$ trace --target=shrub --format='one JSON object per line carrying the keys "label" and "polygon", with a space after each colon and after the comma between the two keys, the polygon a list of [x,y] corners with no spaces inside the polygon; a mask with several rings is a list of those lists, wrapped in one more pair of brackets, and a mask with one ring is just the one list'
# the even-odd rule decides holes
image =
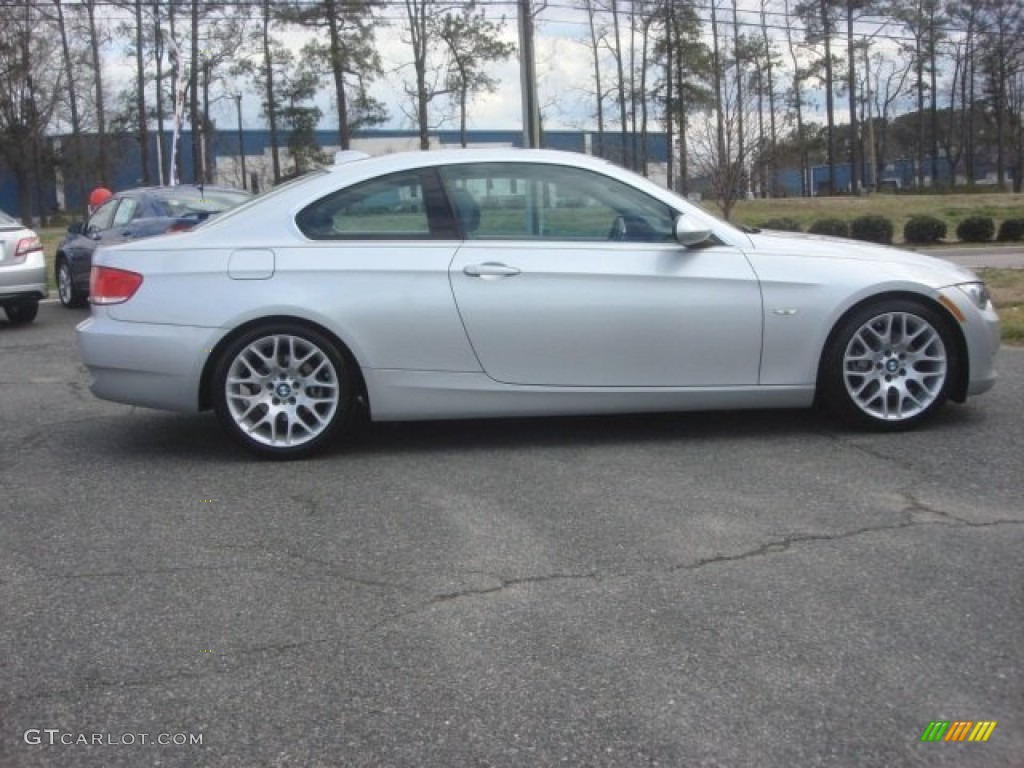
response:
{"label": "shrub", "polygon": [[892,244],[894,231],[894,224],[887,218],[880,215],[863,215],[852,220],[850,224],[850,236],[858,240],[883,244]]}
{"label": "shrub", "polygon": [[972,216],[963,220],[957,227],[956,233],[959,239],[966,242],[986,242],[992,239],[995,233],[994,221],[991,217],[983,216]]}
{"label": "shrub", "polygon": [[921,244],[934,243],[946,237],[947,227],[945,221],[929,215],[920,215],[909,218],[904,227],[904,239],[906,243]]}
{"label": "shrub", "polygon": [[794,219],[787,217],[768,219],[757,226],[763,229],[793,232],[801,232],[802,228],[799,222]]}
{"label": "shrub", "polygon": [[815,221],[809,228],[808,233],[838,237],[849,237],[849,226],[846,221],[836,218],[826,218]]}
{"label": "shrub", "polygon": [[998,231],[997,240],[1003,242],[1024,240],[1024,218],[1017,218],[1013,219],[1007,219],[1002,222]]}

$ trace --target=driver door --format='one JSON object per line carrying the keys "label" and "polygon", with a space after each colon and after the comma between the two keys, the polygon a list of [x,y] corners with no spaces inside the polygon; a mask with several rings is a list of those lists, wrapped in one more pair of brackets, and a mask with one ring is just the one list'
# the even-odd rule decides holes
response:
{"label": "driver door", "polygon": [[481,366],[492,379],[511,384],[554,386],[674,387],[747,385],[758,383],[762,317],[760,289],[750,266],[741,250],[723,245],[686,249],[672,235],[675,212],[665,204],[624,183],[591,171],[536,163],[491,163],[450,166],[439,170],[466,237],[451,264],[450,281],[460,315]]}

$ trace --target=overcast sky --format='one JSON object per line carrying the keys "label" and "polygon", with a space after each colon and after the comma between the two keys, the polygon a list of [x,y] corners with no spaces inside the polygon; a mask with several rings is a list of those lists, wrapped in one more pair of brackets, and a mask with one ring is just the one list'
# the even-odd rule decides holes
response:
{"label": "overcast sky", "polygon": [[[582,41],[590,38],[585,14],[570,7],[570,0],[551,0],[538,19],[536,35],[537,67],[540,100],[546,129],[594,129],[593,67],[590,50]],[[373,84],[372,93],[387,105],[390,118],[385,128],[414,128],[402,108],[409,106],[401,83],[412,77],[409,47],[402,41],[401,10],[396,0],[382,12],[388,23],[377,28],[377,46],[384,60],[385,75]],[[515,57],[491,66],[491,74],[501,82],[496,93],[478,95],[469,108],[469,127],[479,129],[518,129],[521,125],[521,106],[519,59]],[[107,50],[106,86],[119,90],[131,82],[134,64],[115,44]],[[495,20],[504,14],[506,18],[503,36],[508,42],[519,44],[514,4],[491,0],[486,5],[489,17]],[[247,87],[243,91],[243,127],[251,129],[265,128],[265,122],[260,114],[259,97]],[[234,100],[224,100],[212,108],[213,117],[222,131],[234,128],[237,120]],[[331,89],[326,83],[317,102],[325,115],[319,128],[328,130],[336,127],[335,111],[330,99]],[[759,0],[742,0],[740,22],[753,25],[759,22]],[[772,35],[782,37],[786,19],[781,2],[776,5],[780,10],[769,16]],[[297,52],[308,33],[296,29],[285,37]],[[810,89],[806,95],[811,103],[808,118],[815,120],[815,104],[819,113],[822,96]],[[455,112],[441,97],[432,109],[432,117]],[[897,43],[876,37],[874,49],[894,51]],[[872,21],[862,27],[864,36],[878,31],[879,23]],[[442,127],[455,128],[458,122],[453,119]],[[610,61],[605,72],[612,75]],[[788,65],[788,54],[782,58]],[[756,31],[748,26],[743,31]]]}

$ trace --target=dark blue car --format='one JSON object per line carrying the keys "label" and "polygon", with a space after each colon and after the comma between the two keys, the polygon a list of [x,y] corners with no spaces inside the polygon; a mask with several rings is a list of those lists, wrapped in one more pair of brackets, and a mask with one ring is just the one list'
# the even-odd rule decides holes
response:
{"label": "dark blue car", "polygon": [[67,307],[85,306],[89,291],[89,278],[93,253],[96,247],[190,229],[211,216],[238,205],[252,197],[248,192],[224,187],[180,185],[172,187],[157,187],[130,189],[118,193],[94,211],[86,222],[76,221],[69,226],[67,236],[58,246],[55,264],[55,274],[60,300]]}

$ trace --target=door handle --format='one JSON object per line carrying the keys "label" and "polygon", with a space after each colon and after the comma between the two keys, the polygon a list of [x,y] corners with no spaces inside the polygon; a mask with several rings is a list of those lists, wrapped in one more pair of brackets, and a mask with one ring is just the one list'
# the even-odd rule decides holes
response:
{"label": "door handle", "polygon": [[463,269],[464,274],[471,276],[485,278],[510,277],[520,274],[520,269],[502,264],[490,262],[479,264],[466,265]]}

